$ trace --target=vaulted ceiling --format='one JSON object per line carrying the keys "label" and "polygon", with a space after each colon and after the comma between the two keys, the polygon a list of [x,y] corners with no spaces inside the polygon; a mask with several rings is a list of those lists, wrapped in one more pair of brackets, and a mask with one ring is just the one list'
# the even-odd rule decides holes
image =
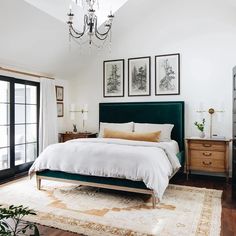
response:
{"label": "vaulted ceiling", "polygon": [[[75,42],[71,44],[71,51],[68,36],[68,29],[66,24],[68,8],[70,0],[0,0],[0,66],[4,66],[24,70],[30,72],[35,72],[63,79],[72,78],[77,75],[83,62],[85,57],[91,55],[87,47],[80,48]],[[100,6],[97,12],[101,24],[103,23],[111,8],[115,15],[114,28],[113,35],[114,41],[118,41],[117,36],[128,37],[130,31],[138,27],[145,34],[145,28],[150,26],[141,24],[142,19],[146,18],[151,14],[157,14],[160,4],[164,4],[172,0],[99,0]],[[225,5],[224,11],[231,10],[236,8],[236,0],[215,0],[207,1]],[[73,9],[80,20],[83,16],[83,9],[73,3]],[[204,11],[205,0],[200,0],[202,5]],[[198,17],[196,11],[195,17]],[[179,1],[180,6],[182,1]],[[214,4],[211,8],[214,9]]]}
{"label": "vaulted ceiling", "polygon": [[[0,5],[0,66],[4,66],[24,70],[31,72],[43,73],[45,75],[63,78],[69,78],[78,73],[79,67],[79,62],[87,52],[84,48],[83,51],[76,43],[69,44],[68,28],[66,23],[70,0],[1,0]],[[111,8],[113,12],[118,10],[127,0],[99,0],[100,5],[97,14],[99,17],[99,24],[103,24]],[[73,10],[77,16],[83,17],[83,8],[72,2],[73,6]]]}

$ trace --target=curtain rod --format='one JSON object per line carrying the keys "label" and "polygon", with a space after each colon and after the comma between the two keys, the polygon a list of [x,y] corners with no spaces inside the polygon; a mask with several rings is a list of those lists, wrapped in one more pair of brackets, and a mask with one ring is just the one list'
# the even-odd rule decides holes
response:
{"label": "curtain rod", "polygon": [[51,79],[53,80],[56,78],[41,75],[32,73],[24,72],[25,71],[20,71],[16,70],[3,67],[0,66],[0,70],[7,71],[7,72],[11,72],[20,74],[34,77],[41,78]]}

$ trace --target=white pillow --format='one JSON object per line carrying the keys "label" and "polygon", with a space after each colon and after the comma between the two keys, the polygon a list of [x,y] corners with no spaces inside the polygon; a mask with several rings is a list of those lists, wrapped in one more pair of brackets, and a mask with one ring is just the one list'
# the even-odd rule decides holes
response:
{"label": "white pillow", "polygon": [[102,138],[104,134],[104,128],[109,129],[117,131],[129,132],[133,132],[134,124],[134,122],[122,123],[110,123],[100,122],[100,128],[99,135],[98,137]]}
{"label": "white pillow", "polygon": [[134,123],[134,132],[142,133],[146,133],[151,132],[161,131],[160,140],[161,141],[171,141],[171,132],[174,126],[173,124],[159,124],[141,123]]}

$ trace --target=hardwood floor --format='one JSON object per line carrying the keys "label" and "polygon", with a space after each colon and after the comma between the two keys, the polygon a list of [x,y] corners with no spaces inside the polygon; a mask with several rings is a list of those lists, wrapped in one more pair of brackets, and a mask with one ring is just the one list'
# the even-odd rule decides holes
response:
{"label": "hardwood floor", "polygon": [[[171,183],[181,185],[210,188],[221,190],[223,190],[222,203],[221,232],[221,236],[236,236],[236,199],[232,199],[232,195],[231,184],[226,182],[224,178],[219,177],[215,177],[195,175],[191,175],[187,182],[185,175],[176,175],[171,181]],[[74,236],[79,234],[72,233],[43,226],[39,226],[40,232],[42,235],[51,236]]]}
{"label": "hardwood floor", "polygon": [[[232,199],[232,193],[231,184],[226,182],[224,178],[216,177],[205,176],[195,175],[191,175],[187,182],[185,175],[176,175],[171,181],[171,183],[181,185],[210,188],[221,190],[223,190],[222,203],[221,232],[221,236],[236,236],[236,198]],[[74,236],[79,234],[72,233],[65,231],[52,228],[39,225],[40,234],[46,236]]]}

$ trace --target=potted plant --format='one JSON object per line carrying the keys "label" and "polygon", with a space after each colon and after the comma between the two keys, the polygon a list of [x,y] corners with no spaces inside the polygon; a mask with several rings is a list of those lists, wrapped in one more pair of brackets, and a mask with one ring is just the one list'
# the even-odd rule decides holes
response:
{"label": "potted plant", "polygon": [[32,210],[27,207],[23,207],[22,205],[18,206],[16,206],[12,205],[7,208],[4,208],[4,207],[0,205],[0,235],[3,236],[18,236],[23,235],[40,236],[36,223],[28,222],[24,220],[23,221],[24,216],[31,215],[36,215],[36,213]]}
{"label": "potted plant", "polygon": [[200,138],[204,138],[205,136],[204,130],[205,126],[205,118],[203,118],[202,122],[197,122],[197,120],[194,124],[200,132]]}

